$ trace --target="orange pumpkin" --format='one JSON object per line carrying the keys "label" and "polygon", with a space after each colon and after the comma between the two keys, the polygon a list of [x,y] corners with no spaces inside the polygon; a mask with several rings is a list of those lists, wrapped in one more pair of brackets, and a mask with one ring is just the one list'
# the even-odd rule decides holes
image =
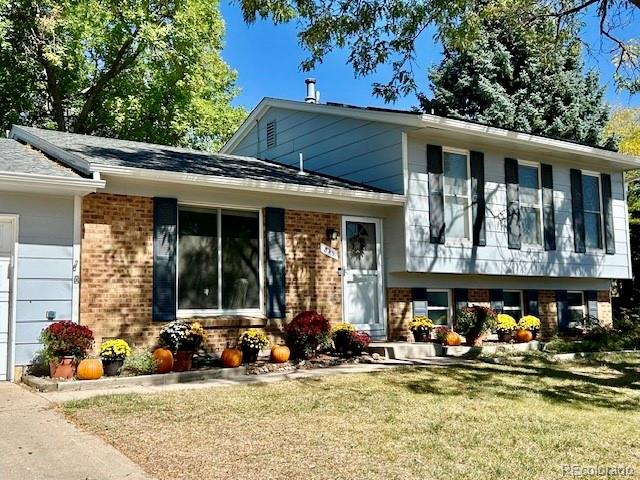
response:
{"label": "orange pumpkin", "polygon": [[239,367],[242,363],[242,359],[243,355],[241,350],[233,348],[226,348],[223,352],[220,359],[222,366],[226,368],[234,368]]}
{"label": "orange pumpkin", "polygon": [[83,360],[78,364],[76,375],[79,380],[95,380],[100,379],[103,375],[103,368],[101,359],[97,358],[88,358]]}
{"label": "orange pumpkin", "polygon": [[516,342],[521,343],[525,343],[529,342],[533,339],[533,335],[531,331],[524,329],[518,329],[515,334],[515,338]]}
{"label": "orange pumpkin", "polygon": [[172,370],[174,361],[173,355],[171,351],[167,349],[163,348],[158,348],[153,351],[153,356],[156,362],[156,373],[162,374],[170,372]]}
{"label": "orange pumpkin", "polygon": [[289,360],[290,354],[290,350],[287,346],[279,345],[274,345],[271,350],[271,361],[275,363],[283,363]]}
{"label": "orange pumpkin", "polygon": [[446,333],[444,340],[444,344],[450,346],[457,346],[461,345],[462,341],[462,340],[461,336],[457,333],[452,331],[450,331]]}

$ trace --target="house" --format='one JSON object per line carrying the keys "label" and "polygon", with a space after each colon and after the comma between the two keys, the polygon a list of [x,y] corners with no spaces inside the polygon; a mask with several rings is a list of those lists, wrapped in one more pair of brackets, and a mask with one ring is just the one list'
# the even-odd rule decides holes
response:
{"label": "house", "polygon": [[36,337],[47,322],[70,318],[92,328],[98,341],[120,336],[138,344],[152,343],[163,323],[176,318],[199,319],[209,331],[211,348],[221,349],[247,327],[263,327],[276,337],[285,322],[304,309],[319,310],[333,322],[348,321],[376,338],[406,339],[411,316],[426,313],[435,323],[453,326],[456,309],[466,304],[485,304],[514,315],[539,314],[546,337],[570,325],[574,318],[589,314],[611,323],[610,280],[631,277],[623,170],[640,167],[639,159],[596,148],[427,114],[316,103],[312,94],[306,102],[264,98],[219,154],[18,126],[0,144],[0,261],[11,280],[0,284],[0,365],[6,365],[3,378],[11,377],[15,367],[28,364],[39,347]]}

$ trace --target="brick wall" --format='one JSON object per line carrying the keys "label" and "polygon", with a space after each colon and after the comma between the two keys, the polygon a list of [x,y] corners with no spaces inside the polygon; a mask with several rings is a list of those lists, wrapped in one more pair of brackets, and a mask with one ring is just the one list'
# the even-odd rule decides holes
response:
{"label": "brick wall", "polygon": [[391,340],[406,340],[410,337],[409,324],[412,319],[412,297],[410,288],[387,288],[387,306],[388,328],[388,338]]}
{"label": "brick wall", "polygon": [[540,290],[538,293],[538,301],[539,317],[541,321],[541,326],[540,337],[547,340],[558,332],[558,317],[555,291],[549,290]]}
{"label": "brick wall", "polygon": [[488,289],[468,289],[468,303],[471,305],[477,305],[486,307],[490,307],[490,295]]}
{"label": "brick wall", "polygon": [[606,326],[612,326],[613,324],[612,311],[611,300],[609,291],[597,291],[597,298],[598,306],[597,304],[598,318],[601,325]]}
{"label": "brick wall", "polygon": [[[285,210],[286,297],[286,315],[288,321],[303,310],[315,310],[321,313],[333,323],[342,321],[342,293],[341,278],[338,273],[341,262],[320,253],[320,243],[329,243],[326,239],[326,229],[332,228],[339,232],[341,228],[340,216],[335,214]],[[340,253],[340,241],[335,241],[330,245]]]}

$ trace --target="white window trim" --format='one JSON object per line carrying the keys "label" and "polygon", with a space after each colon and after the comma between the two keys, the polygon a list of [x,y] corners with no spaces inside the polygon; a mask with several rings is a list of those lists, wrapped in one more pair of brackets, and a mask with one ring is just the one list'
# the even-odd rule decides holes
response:
{"label": "white window trim", "polygon": [[434,324],[435,329],[439,326],[446,326],[451,329],[453,328],[453,316],[452,293],[451,289],[435,289],[427,288],[426,290],[427,296],[429,292],[438,293],[444,292],[447,293],[447,297],[448,307],[439,307],[431,308],[427,299],[426,303],[427,306],[426,311],[427,318],[429,310],[443,310],[447,311],[447,325]]}
{"label": "white window trim", "polygon": [[570,290],[572,291],[567,291],[567,294],[579,294],[581,299],[581,305],[579,306],[571,306],[568,301],[567,299],[567,304],[569,312],[573,310],[580,310],[583,318],[587,316],[588,311],[585,300],[585,296],[584,291],[578,291]]}
{"label": "white window trim", "polygon": [[[454,245],[471,246],[473,236],[472,227],[473,229],[472,214],[471,185],[470,154],[470,151],[451,147],[443,147],[443,154],[442,158],[443,162],[443,186],[443,203],[446,209],[446,197],[448,196],[446,192],[446,185],[444,171],[444,157],[446,153],[458,154],[466,156],[466,164],[467,177],[466,181],[467,187],[467,203],[466,207],[467,213],[466,217],[467,229],[470,238],[465,238],[455,237],[451,238],[445,233],[445,245]],[[454,197],[457,195],[448,195]],[[446,232],[446,222],[445,224],[445,230]]]}
{"label": "white window trim", "polygon": [[[503,294],[504,296],[504,292],[513,293],[517,293],[519,296],[520,302],[519,309],[521,316],[524,316],[524,306],[523,299],[524,301],[523,291],[521,290],[503,290]],[[509,312],[517,311],[518,309],[514,307],[510,306],[510,307],[505,306],[503,302],[503,313],[505,313],[509,314]],[[514,317],[517,322],[519,319]]]}
{"label": "white window trim", "polygon": [[[600,222],[600,237],[599,242],[601,246],[596,248],[592,247],[588,247],[585,249],[589,252],[603,252],[605,244],[604,231],[605,226],[604,224],[602,187],[601,174],[598,172],[586,170],[581,170],[582,176],[591,176],[596,178],[598,183],[598,192],[600,208],[599,214]],[[585,245],[586,243],[586,229],[585,231]],[[596,213],[593,211],[589,211],[589,213]],[[587,211],[583,207],[583,212]]]}
{"label": "white window trim", "polygon": [[[523,243],[521,247],[532,249],[543,249],[544,230],[543,215],[542,189],[541,187],[542,183],[541,174],[541,163],[519,159],[518,160],[518,166],[522,165],[525,166],[537,168],[538,182],[538,201],[536,205],[530,203],[522,202],[519,198],[519,209],[523,206],[538,209],[538,218],[540,229],[540,242],[531,244]],[[519,184],[517,188],[521,188]]]}
{"label": "white window trim", "polygon": [[[178,202],[178,219],[176,219],[176,300],[177,311],[176,314],[177,318],[207,317],[209,316],[232,315],[264,316],[265,312],[264,291],[265,286],[264,281],[264,229],[263,210],[259,208],[243,207],[215,204]],[[217,223],[218,245],[218,305],[222,305],[222,257],[221,214],[222,210],[234,210],[258,213],[259,232],[258,236],[259,246],[259,308],[235,309],[179,309],[179,295],[179,212],[181,207],[188,208],[197,208],[208,209],[212,211],[216,211]]]}

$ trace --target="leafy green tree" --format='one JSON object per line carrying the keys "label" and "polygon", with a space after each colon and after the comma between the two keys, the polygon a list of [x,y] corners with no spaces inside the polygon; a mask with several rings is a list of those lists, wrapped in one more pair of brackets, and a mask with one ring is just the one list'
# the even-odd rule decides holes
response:
{"label": "leafy green tree", "polygon": [[233,132],[246,115],[245,110],[229,105],[237,93],[235,85],[236,73],[225,64],[220,54],[223,45],[224,25],[216,2],[209,0],[0,0],[0,78],[3,95],[0,101],[0,120],[4,128],[16,123],[167,144],[212,149],[218,148]]}
{"label": "leafy green tree", "polygon": [[436,38],[453,40],[460,47],[473,45],[481,30],[479,27],[483,18],[499,9],[508,12],[512,18],[526,24],[542,18],[552,18],[559,27],[568,22],[583,21],[586,15],[596,13],[604,51],[610,52],[617,68],[615,78],[619,85],[632,91],[640,91],[640,43],[633,39],[634,25],[640,12],[640,0],[367,0],[235,0],[241,5],[245,21],[252,23],[258,18],[272,18],[275,23],[283,23],[295,19],[300,27],[299,42],[309,51],[309,58],[302,63],[303,70],[310,70],[335,48],[345,48],[348,52],[348,60],[357,76],[366,76],[385,63],[392,66],[391,78],[385,83],[374,83],[373,92],[388,101],[394,101],[400,96],[415,91],[416,48],[432,48],[433,44],[423,32],[435,29]]}
{"label": "leafy green tree", "polygon": [[598,74],[593,70],[585,74],[581,53],[581,46],[570,28],[557,33],[553,20],[546,18],[525,24],[501,12],[482,19],[479,29],[480,33],[471,47],[460,48],[453,40],[445,40],[443,60],[428,72],[435,98],[428,100],[424,95],[420,96],[423,110],[434,109],[437,113],[480,122],[499,127],[581,142],[598,146],[613,146],[613,139],[604,137],[603,130],[607,122],[609,109],[603,100],[604,88],[600,86]]}

